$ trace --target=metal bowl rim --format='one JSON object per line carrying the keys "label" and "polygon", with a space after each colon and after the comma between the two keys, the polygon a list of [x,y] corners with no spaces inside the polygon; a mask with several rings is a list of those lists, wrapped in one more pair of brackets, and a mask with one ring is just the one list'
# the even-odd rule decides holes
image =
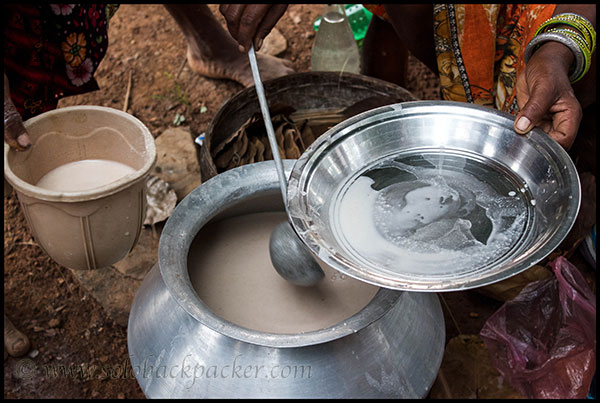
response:
{"label": "metal bowl rim", "polygon": [[513,265],[509,264],[507,269],[495,274],[461,282],[453,282],[446,284],[433,284],[429,282],[418,283],[414,281],[404,281],[400,279],[389,280],[377,274],[368,273],[346,265],[324,248],[314,246],[323,244],[312,233],[304,221],[296,217],[301,216],[303,207],[300,200],[301,188],[306,184],[308,173],[312,168],[310,163],[326,152],[330,144],[350,131],[356,131],[379,117],[396,114],[396,119],[405,116],[413,116],[420,111],[427,111],[448,114],[459,112],[472,118],[484,115],[497,124],[513,126],[514,116],[509,113],[483,106],[452,101],[409,101],[401,103],[384,106],[361,113],[334,126],[317,139],[300,157],[294,165],[288,186],[288,208],[290,213],[292,226],[306,246],[316,254],[326,254],[326,263],[343,273],[355,278],[378,286],[397,290],[425,292],[440,292],[464,290],[485,286],[517,274],[529,268],[549,255],[564,239],[574,224],[581,202],[581,187],[578,175],[572,160],[564,149],[546,133],[539,128],[535,128],[525,135],[520,135],[513,131],[514,135],[539,144],[555,153],[567,169],[566,177],[571,180],[572,199],[562,224],[558,228],[550,240],[524,260]]}

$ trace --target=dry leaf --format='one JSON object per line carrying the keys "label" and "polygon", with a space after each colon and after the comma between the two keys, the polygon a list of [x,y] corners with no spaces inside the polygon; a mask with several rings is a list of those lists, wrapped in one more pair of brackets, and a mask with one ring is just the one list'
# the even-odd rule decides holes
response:
{"label": "dry leaf", "polygon": [[301,155],[300,151],[295,143],[293,135],[293,132],[289,130],[288,129],[285,133],[285,154],[286,158],[293,159],[298,159]]}
{"label": "dry leaf", "polygon": [[252,119],[249,119],[242,127],[233,133],[215,147],[212,150],[211,154],[213,158],[217,156],[218,154],[224,150],[225,146],[232,142],[233,140],[239,136],[244,132],[245,132],[245,127],[247,127]]}
{"label": "dry leaf", "polygon": [[146,184],[146,193],[147,207],[144,225],[153,225],[166,219],[171,215],[175,208],[177,201],[177,196],[175,192],[169,184],[156,176],[150,175]]}
{"label": "dry leaf", "polygon": [[315,141],[315,137],[312,130],[310,125],[306,124],[305,124],[302,130],[301,136],[304,144],[306,148],[310,147],[311,144]]}
{"label": "dry leaf", "polygon": [[248,150],[244,156],[242,160],[242,165],[245,164],[249,164],[254,163],[255,157],[257,152],[257,148],[254,140],[257,140],[253,138],[253,141],[250,142],[248,146]]}
{"label": "dry leaf", "polygon": [[226,168],[228,170],[236,167],[241,165],[242,159],[247,150],[248,144],[249,143],[247,134],[245,132],[234,145],[234,151],[229,163]]}
{"label": "dry leaf", "polygon": [[261,162],[265,160],[265,146],[258,138],[254,138],[255,143],[257,150],[256,160],[257,162]]}

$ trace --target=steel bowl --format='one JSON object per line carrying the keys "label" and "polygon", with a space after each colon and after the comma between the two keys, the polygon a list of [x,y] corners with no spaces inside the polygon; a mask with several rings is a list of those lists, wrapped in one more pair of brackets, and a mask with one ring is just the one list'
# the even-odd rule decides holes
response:
{"label": "steel bowl", "polygon": [[[241,327],[218,316],[199,298],[190,280],[187,261],[192,242],[205,225],[232,216],[271,211],[284,211],[276,170],[272,160],[235,168],[214,177],[201,185],[182,200],[168,220],[161,234],[158,264],[147,275],[134,298],[128,323],[128,348],[133,372],[145,395],[152,398],[234,398],[389,397],[422,398],[426,396],[437,375],[443,354],[445,338],[444,317],[436,294],[412,293],[381,288],[362,310],[342,322],[319,330],[295,334],[267,333]],[[293,161],[287,160],[283,163],[288,175],[291,171]]]}
{"label": "steel bowl", "polygon": [[[342,273],[373,284],[392,289],[432,292],[462,290],[488,285],[524,271],[551,253],[565,237],[574,223],[580,204],[580,183],[575,167],[565,150],[541,130],[535,129],[526,135],[518,135],[513,129],[514,116],[490,108],[448,101],[417,101],[390,105],[362,113],[335,126],[318,139],[295,163],[288,186],[289,210],[293,227],[311,251],[322,260]],[[418,199],[414,191],[408,198],[411,187],[420,189],[419,198],[426,192],[434,198]]]}

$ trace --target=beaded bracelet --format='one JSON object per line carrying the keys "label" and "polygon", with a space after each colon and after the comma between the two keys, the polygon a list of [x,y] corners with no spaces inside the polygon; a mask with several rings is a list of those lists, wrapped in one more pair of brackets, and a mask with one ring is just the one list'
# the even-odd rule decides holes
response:
{"label": "beaded bracelet", "polygon": [[[569,48],[573,53],[575,57],[575,65],[570,67],[569,76],[570,83],[574,83],[580,80],[589,70],[591,63],[591,55],[595,51],[596,43],[596,33],[591,23],[583,17],[572,13],[563,13],[550,18],[540,25],[534,34],[533,38],[527,46],[525,52],[525,62],[527,63],[532,54],[540,47],[542,43],[549,41],[555,41],[561,43]],[[561,25],[562,27],[556,29],[555,25]]]}
{"label": "beaded bracelet", "polygon": [[563,13],[552,17],[544,22],[535,32],[534,36],[546,30],[552,26],[558,24],[571,26],[582,34],[588,46],[589,52],[593,52],[596,46],[596,33],[592,24],[585,18],[573,13]]}
{"label": "beaded bracelet", "polygon": [[[564,28],[554,28],[547,31],[549,33],[555,33],[565,35],[570,38],[577,43],[580,50],[587,45],[584,38],[576,32],[572,30]],[[591,65],[591,52],[587,51],[582,51],[583,59],[584,57],[583,64],[581,71],[573,71],[573,79],[570,78],[571,83],[574,83],[578,81],[588,72]]]}
{"label": "beaded bracelet", "polygon": [[572,84],[581,74],[584,69],[584,55],[576,41],[565,35],[553,32],[547,32],[536,36],[531,40],[526,48],[524,56],[525,63],[527,63],[535,50],[544,43],[550,41],[558,42],[568,47],[574,54],[576,63],[574,67],[572,66],[569,72],[569,79]]}

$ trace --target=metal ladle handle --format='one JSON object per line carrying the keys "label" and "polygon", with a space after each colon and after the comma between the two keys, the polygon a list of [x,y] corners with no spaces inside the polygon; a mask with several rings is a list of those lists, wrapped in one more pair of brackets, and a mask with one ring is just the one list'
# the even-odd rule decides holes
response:
{"label": "metal ladle handle", "polygon": [[281,192],[286,213],[289,217],[287,201],[287,181],[285,175],[282,161],[280,156],[279,149],[276,139],[263,87],[258,68],[254,45],[251,45],[248,55],[258,98],[263,118],[276,167],[279,179]]}

